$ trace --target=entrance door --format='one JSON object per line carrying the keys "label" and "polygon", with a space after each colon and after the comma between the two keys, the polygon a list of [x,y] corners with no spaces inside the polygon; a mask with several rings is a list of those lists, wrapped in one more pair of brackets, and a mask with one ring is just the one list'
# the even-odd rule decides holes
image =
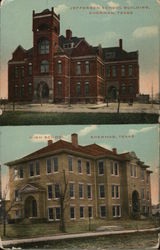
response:
{"label": "entrance door", "polygon": [[37,203],[34,197],[32,196],[30,196],[26,199],[25,204],[25,218],[36,217],[37,217]]}
{"label": "entrance door", "polygon": [[108,96],[111,101],[116,101],[117,99],[117,91],[116,87],[112,86],[110,86],[108,90]]}
{"label": "entrance door", "polygon": [[134,217],[138,217],[139,216],[140,208],[139,195],[137,191],[135,191],[137,190],[133,191],[132,196],[132,214]]}
{"label": "entrance door", "polygon": [[48,99],[49,97],[49,88],[46,82],[41,82],[38,84],[37,91],[37,97],[40,99]]}

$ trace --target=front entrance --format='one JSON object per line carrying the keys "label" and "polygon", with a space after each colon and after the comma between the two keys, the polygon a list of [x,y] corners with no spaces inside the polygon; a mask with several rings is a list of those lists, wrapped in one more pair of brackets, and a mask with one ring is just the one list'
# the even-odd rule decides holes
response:
{"label": "front entrance", "polygon": [[46,82],[40,82],[37,87],[37,95],[38,99],[43,100],[41,99],[46,99],[46,101],[49,97],[49,88]]}
{"label": "front entrance", "polygon": [[140,212],[140,208],[139,195],[137,191],[135,191],[137,190],[133,191],[132,196],[132,213],[133,217],[139,217]]}
{"label": "front entrance", "polygon": [[113,86],[110,86],[108,89],[108,97],[110,101],[116,101],[117,99],[117,88]]}
{"label": "front entrance", "polygon": [[29,196],[25,201],[25,218],[36,217],[37,217],[37,203],[34,197],[33,196]]}

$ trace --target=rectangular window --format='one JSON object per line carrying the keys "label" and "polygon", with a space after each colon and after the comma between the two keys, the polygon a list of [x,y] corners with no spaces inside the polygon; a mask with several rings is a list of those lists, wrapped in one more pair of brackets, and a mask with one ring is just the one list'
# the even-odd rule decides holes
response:
{"label": "rectangular window", "polygon": [[93,217],[93,209],[90,205],[88,208],[88,217],[91,218]]}
{"label": "rectangular window", "polygon": [[39,161],[36,161],[36,175],[39,176],[40,174],[40,168]]}
{"label": "rectangular window", "polygon": [[15,79],[19,78],[18,77],[18,66],[15,66],[15,73],[14,71]]}
{"label": "rectangular window", "polygon": [[141,193],[141,197],[144,201],[145,197],[145,192],[144,188],[142,188]]}
{"label": "rectangular window", "polygon": [[79,184],[79,198],[83,198],[83,184]]}
{"label": "rectangular window", "polygon": [[99,188],[99,190],[100,198],[104,198],[105,196],[105,190],[104,185],[100,185]]}
{"label": "rectangular window", "polygon": [[32,95],[32,83],[28,83],[28,95]]}
{"label": "rectangular window", "polygon": [[133,167],[131,163],[130,165],[130,175],[132,178],[133,174]]}
{"label": "rectangular window", "polygon": [[75,208],[74,207],[70,207],[70,217],[71,219],[75,219]]}
{"label": "rectangular window", "polygon": [[34,176],[34,167],[32,162],[31,164],[30,162],[29,167],[30,176]]}
{"label": "rectangular window", "polygon": [[60,207],[56,207],[55,210],[55,218],[56,220],[60,220],[61,218],[61,211]]}
{"label": "rectangular window", "polygon": [[114,165],[115,169],[115,175],[118,175],[118,165],[116,161]]}
{"label": "rectangular window", "polygon": [[141,169],[141,178],[144,182],[145,177],[143,176],[145,176],[145,172],[144,169]]}
{"label": "rectangular window", "polygon": [[137,175],[137,166],[133,164],[130,164],[130,175],[131,177],[135,177],[136,179]]}
{"label": "rectangular window", "polygon": [[124,77],[125,75],[125,65],[121,65],[121,76]]}
{"label": "rectangular window", "polygon": [[77,73],[78,75],[81,74],[81,63],[79,62],[77,62]]}
{"label": "rectangular window", "polygon": [[90,175],[91,174],[91,170],[90,163],[88,160],[86,163],[86,171],[87,175]]}
{"label": "rectangular window", "polygon": [[59,74],[62,73],[62,62],[60,61],[58,61],[58,72]]}
{"label": "rectangular window", "polygon": [[18,95],[18,85],[15,85],[14,88],[14,97],[17,97]]}
{"label": "rectangular window", "polygon": [[21,66],[21,78],[24,78],[24,66]]}
{"label": "rectangular window", "polygon": [[111,175],[113,175],[114,174],[113,161],[110,162]]}
{"label": "rectangular window", "polygon": [[98,163],[98,169],[99,175],[103,175],[104,173],[104,166],[103,161],[102,161]]}
{"label": "rectangular window", "polygon": [[129,72],[128,71],[129,75],[129,76],[133,76],[133,65],[129,65],[128,68],[129,66],[128,70]]}
{"label": "rectangular window", "polygon": [[88,74],[89,72],[89,61],[86,61],[85,64],[85,73]]}
{"label": "rectangular window", "polygon": [[16,168],[14,168],[14,180],[17,180],[18,178],[18,169]]}
{"label": "rectangular window", "polygon": [[120,195],[120,189],[119,185],[112,185],[112,198],[114,198],[119,199]]}
{"label": "rectangular window", "polygon": [[53,220],[54,216],[53,218],[53,208],[48,208],[48,218],[49,220]]}
{"label": "rectangular window", "polygon": [[89,95],[89,82],[85,82],[85,97],[88,97]]}
{"label": "rectangular window", "polygon": [[118,205],[114,206],[112,206],[112,216],[115,217],[120,217],[121,216],[121,212],[120,205],[116,206]]}
{"label": "rectangular window", "polygon": [[92,197],[92,186],[89,184],[88,183],[87,188],[88,199],[91,199]]}
{"label": "rectangular window", "polygon": [[58,81],[58,97],[62,97],[62,82],[60,81]]}
{"label": "rectangular window", "polygon": [[78,173],[82,173],[82,169],[81,160],[78,160]]}
{"label": "rectangular window", "polygon": [[110,72],[110,66],[107,66],[106,69],[106,76],[109,77],[110,77],[111,73]]}
{"label": "rectangular window", "polygon": [[54,172],[58,172],[58,157],[54,157],[53,160],[54,168]]}
{"label": "rectangular window", "polygon": [[117,70],[116,66],[112,66],[112,77],[116,77],[117,75]]}
{"label": "rectangular window", "polygon": [[149,192],[148,190],[147,193],[147,199],[149,202],[149,196],[150,198]]}
{"label": "rectangular window", "polygon": [[134,177],[137,177],[137,168],[138,167],[134,166]]}
{"label": "rectangular window", "polygon": [[73,183],[69,183],[69,188],[70,198],[74,198],[75,197],[74,192],[74,184]]}
{"label": "rectangular window", "polygon": [[18,201],[19,199],[18,190],[15,190],[14,194],[15,198],[15,201]]}
{"label": "rectangular window", "polygon": [[21,97],[24,97],[25,95],[25,91],[24,84],[22,84],[21,87]]}
{"label": "rectangular window", "polygon": [[48,185],[48,199],[52,199],[52,185]]}
{"label": "rectangular window", "polygon": [[23,166],[20,166],[19,173],[19,177],[22,178],[23,178]]}
{"label": "rectangular window", "polygon": [[55,184],[55,198],[59,198],[60,196],[60,191],[59,184]]}
{"label": "rectangular window", "polygon": [[47,174],[51,173],[51,159],[47,159]]}
{"label": "rectangular window", "polygon": [[106,206],[100,206],[100,217],[102,218],[106,217]]}
{"label": "rectangular window", "polygon": [[84,218],[84,207],[80,207],[80,218]]}
{"label": "rectangular window", "polygon": [[32,64],[29,64],[28,67],[28,72],[29,76],[32,76]]}
{"label": "rectangular window", "polygon": [[72,165],[72,157],[68,157],[68,167],[70,172],[74,171],[73,170]]}

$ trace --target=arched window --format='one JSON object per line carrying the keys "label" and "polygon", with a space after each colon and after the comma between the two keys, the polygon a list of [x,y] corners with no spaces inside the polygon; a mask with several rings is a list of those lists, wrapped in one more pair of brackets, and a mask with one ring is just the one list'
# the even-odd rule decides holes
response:
{"label": "arched window", "polygon": [[124,77],[125,75],[125,65],[121,65],[121,76]]}
{"label": "arched window", "polygon": [[28,95],[32,95],[32,83],[28,83]]}
{"label": "arched window", "polygon": [[76,92],[77,96],[81,96],[81,83],[79,81],[76,86]]}
{"label": "arched window", "polygon": [[40,40],[38,44],[39,54],[48,54],[49,52],[49,40],[45,39],[41,39],[43,40]]}
{"label": "arched window", "polygon": [[89,61],[86,61],[85,64],[85,70],[86,72],[84,73],[88,74],[89,72]]}
{"label": "arched window", "polygon": [[121,87],[121,94],[122,96],[126,96],[126,84],[124,82]]}
{"label": "arched window", "polygon": [[58,97],[61,97],[62,95],[62,82],[60,81],[58,81]]}
{"label": "arched window", "polygon": [[89,95],[89,82],[85,82],[85,96],[88,97]]}
{"label": "arched window", "polygon": [[43,60],[42,62],[41,60],[40,67],[40,72],[43,73],[48,73],[49,71],[49,62],[47,60]]}
{"label": "arched window", "polygon": [[25,95],[25,91],[24,84],[22,84],[21,87],[21,97],[24,97]]}
{"label": "arched window", "polygon": [[62,73],[62,63],[59,59],[58,64],[58,73]]}

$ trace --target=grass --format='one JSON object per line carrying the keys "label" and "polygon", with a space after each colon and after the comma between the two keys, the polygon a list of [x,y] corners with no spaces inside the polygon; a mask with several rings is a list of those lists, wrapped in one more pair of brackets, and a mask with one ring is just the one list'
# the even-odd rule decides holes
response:
{"label": "grass", "polygon": [[44,113],[38,112],[32,112],[14,111],[16,112],[9,111],[5,111],[0,117],[0,124],[1,126],[12,125],[59,125],[76,124],[80,125],[81,124],[132,124],[145,124],[149,123],[150,124],[157,123],[158,121],[158,114],[135,113],[84,113],[56,113],[42,112]]}
{"label": "grass", "polygon": [[[61,233],[59,229],[59,223],[57,222],[52,222],[54,223],[50,223],[22,224],[8,224],[7,227],[7,232],[6,239],[22,238],[26,238],[44,236],[59,234]],[[101,226],[120,226],[124,228],[125,229],[134,229],[151,228],[156,226],[153,220],[126,220],[122,219],[116,220],[100,220],[96,219],[98,220],[91,220],[91,231],[96,231],[97,228]],[[88,232],[89,230],[89,222],[88,220],[84,220],[80,222],[72,222],[66,223],[67,228],[66,229],[67,233],[75,233]],[[2,225],[0,225],[0,229],[1,235],[2,237],[2,232],[3,230]]]}

